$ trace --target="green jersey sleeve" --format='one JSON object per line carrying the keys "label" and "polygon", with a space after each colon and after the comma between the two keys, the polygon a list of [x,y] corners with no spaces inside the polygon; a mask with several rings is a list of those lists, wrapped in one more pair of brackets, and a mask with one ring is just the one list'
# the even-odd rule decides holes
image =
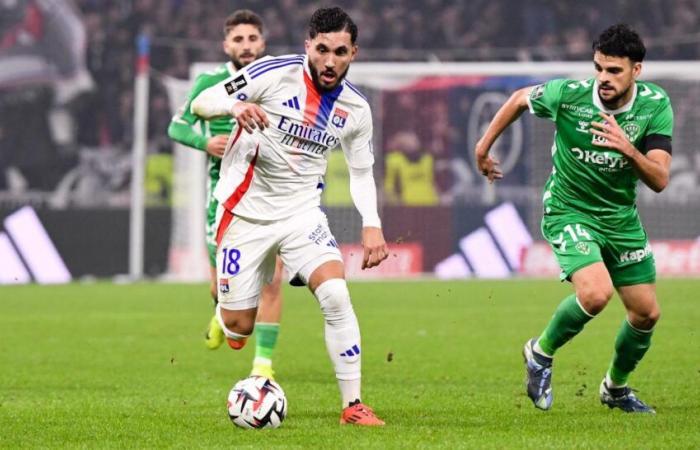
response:
{"label": "green jersey sleeve", "polygon": [[201,150],[206,150],[207,138],[201,134],[194,131],[193,126],[201,119],[190,111],[190,105],[193,99],[203,90],[211,85],[211,82],[206,75],[199,75],[196,80],[193,88],[184,104],[177,110],[170,123],[168,130],[168,134],[170,138],[186,146]]}
{"label": "green jersey sleeve", "polygon": [[563,88],[568,80],[560,79],[556,79],[533,87],[528,95],[527,101],[530,111],[536,116],[556,121],[558,111],[561,103]]}
{"label": "green jersey sleeve", "polygon": [[670,101],[664,101],[657,110],[651,120],[646,134],[648,135],[657,134],[671,137],[672,135],[674,118],[673,116],[673,112]]}

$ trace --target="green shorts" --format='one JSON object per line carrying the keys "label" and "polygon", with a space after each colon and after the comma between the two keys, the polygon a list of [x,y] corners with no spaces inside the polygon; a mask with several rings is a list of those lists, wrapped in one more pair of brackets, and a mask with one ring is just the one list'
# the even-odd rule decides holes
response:
{"label": "green shorts", "polygon": [[211,267],[216,267],[216,257],[217,249],[215,224],[216,218],[216,214],[219,203],[217,199],[213,195],[213,189],[216,184],[216,180],[213,180],[207,191],[207,202],[205,238]]}
{"label": "green shorts", "polygon": [[575,212],[558,212],[544,215],[542,222],[542,234],[551,246],[562,270],[561,278],[569,280],[576,271],[594,263],[602,261],[605,265],[615,286],[623,286],[656,282],[656,272],[654,259],[647,235],[636,212],[621,219],[617,218],[612,223],[598,223],[586,215]]}

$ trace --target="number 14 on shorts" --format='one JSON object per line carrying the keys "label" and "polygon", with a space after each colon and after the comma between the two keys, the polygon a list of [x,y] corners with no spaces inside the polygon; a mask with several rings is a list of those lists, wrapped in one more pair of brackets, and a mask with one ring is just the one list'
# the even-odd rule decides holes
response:
{"label": "number 14 on shorts", "polygon": [[579,224],[569,224],[564,226],[563,230],[556,239],[551,240],[553,245],[558,245],[560,251],[565,251],[567,244],[567,237],[570,237],[570,239],[573,243],[577,243],[580,239],[578,238],[589,241],[592,239],[589,233]]}
{"label": "number 14 on shorts", "polygon": [[240,270],[239,260],[241,255],[240,251],[235,248],[223,248],[221,253],[222,255],[222,260],[221,271],[222,275],[236,275]]}

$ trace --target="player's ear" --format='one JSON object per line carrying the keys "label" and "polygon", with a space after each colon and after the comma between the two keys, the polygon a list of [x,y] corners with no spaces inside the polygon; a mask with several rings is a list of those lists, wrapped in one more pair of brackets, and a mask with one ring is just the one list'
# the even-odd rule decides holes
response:
{"label": "player's ear", "polygon": [[634,62],[633,65],[632,72],[633,70],[633,75],[635,79],[641,74],[642,67],[642,63],[640,62]]}
{"label": "player's ear", "polygon": [[351,48],[351,61],[355,59],[357,56],[359,49],[358,45],[354,44],[353,44]]}
{"label": "player's ear", "polygon": [[304,43],[305,47],[305,50],[308,55],[309,50],[311,47],[311,41],[309,39],[305,39]]}

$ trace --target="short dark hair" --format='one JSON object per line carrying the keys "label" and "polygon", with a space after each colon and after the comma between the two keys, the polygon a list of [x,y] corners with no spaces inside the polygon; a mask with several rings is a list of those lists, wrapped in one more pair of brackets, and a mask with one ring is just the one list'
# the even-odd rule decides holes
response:
{"label": "short dark hair", "polygon": [[598,51],[606,56],[627,57],[634,62],[642,62],[646,53],[646,49],[643,42],[638,33],[626,24],[616,24],[603,31],[593,43],[592,47],[594,52]]}
{"label": "short dark hair", "polygon": [[358,29],[356,25],[347,13],[339,7],[332,7],[328,8],[321,8],[315,11],[312,16],[309,23],[309,35],[311,39],[315,38],[319,33],[326,33],[342,31],[346,31],[350,33],[352,43],[355,44],[358,33]]}
{"label": "short dark hair", "polygon": [[224,27],[224,36],[227,36],[232,29],[241,24],[248,24],[257,27],[260,33],[263,34],[263,21],[257,14],[250,10],[246,9],[242,9],[233,12],[232,14],[227,17]]}

